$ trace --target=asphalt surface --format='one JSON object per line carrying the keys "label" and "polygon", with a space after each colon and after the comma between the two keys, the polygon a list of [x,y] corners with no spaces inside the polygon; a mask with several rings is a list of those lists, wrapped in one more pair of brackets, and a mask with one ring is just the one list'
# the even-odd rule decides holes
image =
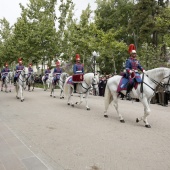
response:
{"label": "asphalt surface", "polygon": [[[0,170],[6,170],[12,167],[12,170],[28,169],[37,170],[49,169],[52,170],[144,170],[170,170],[170,102],[167,108],[156,104],[151,104],[151,115],[149,115],[148,120],[152,128],[145,128],[143,122],[136,123],[135,120],[143,115],[143,108],[142,103],[123,100],[119,100],[119,108],[126,122],[121,124],[114,108],[111,104],[108,110],[109,118],[104,118],[103,114],[104,110],[104,98],[90,95],[88,100],[91,110],[87,112],[84,101],[80,106],[71,107],[67,105],[67,99],[59,99],[59,90],[56,90],[56,98],[52,98],[49,91],[43,91],[43,89],[36,88],[33,92],[24,91],[25,102],[16,99],[14,88],[11,93],[0,92],[0,139],[5,142],[0,142]],[[24,148],[21,155],[15,153],[17,147]],[[19,146],[11,142],[11,138],[21,142]],[[23,164],[21,165],[13,165],[16,158]],[[78,102],[79,99],[78,94],[74,94],[73,99]],[[7,154],[4,146],[13,150]],[[13,153],[13,159],[9,156]]]}

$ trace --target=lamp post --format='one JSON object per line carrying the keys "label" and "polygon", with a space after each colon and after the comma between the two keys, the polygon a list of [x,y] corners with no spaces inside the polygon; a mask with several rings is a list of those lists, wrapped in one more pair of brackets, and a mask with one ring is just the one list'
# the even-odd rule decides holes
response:
{"label": "lamp post", "polygon": [[95,52],[97,51],[93,51],[92,53],[93,57],[93,62],[94,72],[94,76],[96,71],[96,69],[95,71],[96,63],[96,57],[99,55]]}
{"label": "lamp post", "polygon": [[113,59],[114,69],[114,73],[116,76],[117,72],[116,74],[116,69],[114,57],[113,55]]}

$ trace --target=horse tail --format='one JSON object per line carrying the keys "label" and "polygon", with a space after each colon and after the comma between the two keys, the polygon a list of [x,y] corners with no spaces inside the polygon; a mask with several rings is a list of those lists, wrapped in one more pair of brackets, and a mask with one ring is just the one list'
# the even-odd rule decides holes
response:
{"label": "horse tail", "polygon": [[104,102],[105,106],[105,110],[106,112],[108,108],[110,103],[112,102],[113,98],[110,90],[107,84],[106,85],[105,91]]}

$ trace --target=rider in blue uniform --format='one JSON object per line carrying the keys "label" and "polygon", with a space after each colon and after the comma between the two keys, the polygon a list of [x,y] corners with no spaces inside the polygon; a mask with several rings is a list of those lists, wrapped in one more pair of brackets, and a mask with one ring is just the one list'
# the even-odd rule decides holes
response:
{"label": "rider in blue uniform", "polygon": [[23,64],[22,63],[22,59],[20,58],[19,57],[18,62],[19,63],[16,67],[16,70],[14,78],[14,85],[16,85],[16,82],[21,72],[24,68]]}
{"label": "rider in blue uniform", "polygon": [[129,59],[126,60],[125,68],[126,70],[126,76],[129,80],[127,87],[127,95],[126,93],[127,100],[130,100],[131,99],[130,92],[134,86],[134,84],[135,82],[140,83],[142,82],[140,75],[141,74],[137,71],[139,70],[143,72],[145,72],[145,71],[138,60],[136,58],[136,52],[134,44],[131,44],[129,47],[129,51],[130,55]]}
{"label": "rider in blue uniform", "polygon": [[5,66],[6,67],[2,69],[1,73],[3,84],[4,82],[6,77],[10,71],[9,67],[8,69],[8,64],[6,62]]}
{"label": "rider in blue uniform", "polygon": [[45,77],[44,78],[45,83],[47,79],[48,79],[49,75],[51,72],[50,67],[48,65],[47,68],[45,71],[45,76],[44,74]]}
{"label": "rider in blue uniform", "polygon": [[[83,64],[80,63],[80,55],[78,54],[76,54],[76,64],[74,64],[73,69],[73,74],[84,74],[84,68]],[[74,93],[76,93],[76,83],[74,83]]]}
{"label": "rider in blue uniform", "polygon": [[56,84],[56,83],[60,78],[62,71],[62,69],[60,67],[60,63],[58,60],[56,63],[56,69],[55,67],[53,72],[54,80],[53,78],[54,82],[52,83]]}

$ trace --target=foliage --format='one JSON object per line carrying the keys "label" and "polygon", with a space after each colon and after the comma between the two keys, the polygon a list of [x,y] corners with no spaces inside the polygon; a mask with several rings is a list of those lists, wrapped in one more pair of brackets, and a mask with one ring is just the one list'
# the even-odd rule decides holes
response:
{"label": "foliage", "polygon": [[[144,68],[148,69],[166,65],[168,59],[170,59],[169,52],[166,48],[170,46],[170,38],[169,34],[170,30],[170,10],[168,7],[168,1],[142,0],[133,2],[128,0],[109,0],[105,1],[101,0],[96,0],[97,6],[95,13],[94,19],[92,19],[92,12],[90,5],[83,11],[79,19],[74,17],[74,10],[75,4],[70,0],[61,0],[57,4],[57,0],[30,0],[26,7],[20,5],[22,12],[16,23],[11,28],[8,21],[4,18],[0,20],[0,66],[7,62],[13,67],[14,67],[19,57],[22,57],[26,66],[30,62],[38,66],[40,62],[43,66],[46,61],[50,66],[52,60],[62,60],[64,69],[66,71],[70,73],[72,72],[72,65],[75,61],[75,54],[80,54],[82,63],[84,64],[86,72],[94,71],[94,58],[99,65],[101,74],[118,73],[122,70],[123,64],[128,56],[128,46],[132,43],[136,45],[139,59]],[[96,58],[92,55],[93,51],[97,51],[100,55]]]}

